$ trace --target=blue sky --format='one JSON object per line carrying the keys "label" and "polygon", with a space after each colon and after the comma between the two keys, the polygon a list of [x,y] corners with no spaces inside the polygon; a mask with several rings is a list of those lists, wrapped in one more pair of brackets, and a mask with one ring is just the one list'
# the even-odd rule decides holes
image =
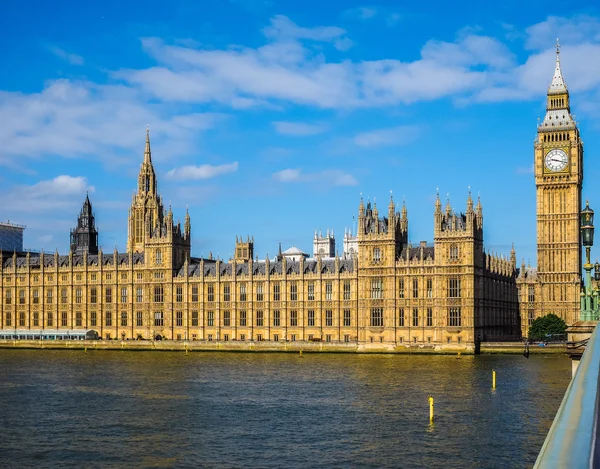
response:
{"label": "blue sky", "polygon": [[143,154],[146,124],[150,125],[153,157],[163,198],[182,222],[187,204],[192,220],[192,254],[231,256],[236,235],[254,235],[257,255],[275,254],[279,242],[311,252],[314,229],[334,229],[341,252],[344,228],[352,228],[361,193],[386,211],[391,189],[397,203],[407,201],[410,242],[432,241],[435,189],[458,211],[464,211],[469,188],[483,202],[486,249],[507,255],[514,241],[518,257],[535,263],[535,188],[532,169],[536,123],[545,111],[545,92],[554,71],[556,37],[562,42],[561,62],[585,145],[584,197],[595,207],[599,202],[591,182],[600,176],[600,12],[593,2],[577,2],[576,9],[565,2],[441,2],[269,1],[259,0],[144,2],[4,1],[0,18],[0,219],[26,224],[25,243],[27,248],[65,251],[86,191],[90,193],[104,250],[126,249],[127,213]]}

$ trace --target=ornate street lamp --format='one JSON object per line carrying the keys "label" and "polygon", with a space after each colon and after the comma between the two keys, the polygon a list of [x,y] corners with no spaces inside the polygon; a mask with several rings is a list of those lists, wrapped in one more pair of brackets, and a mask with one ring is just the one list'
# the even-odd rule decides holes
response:
{"label": "ornate street lamp", "polygon": [[598,292],[593,289],[591,271],[594,266],[595,268],[595,280],[600,279],[600,264],[596,263],[593,267],[590,260],[590,252],[593,244],[594,232],[594,227],[593,223],[594,217],[594,212],[589,206],[589,202],[586,200],[586,206],[581,212],[580,225],[582,245],[586,248],[586,258],[583,267],[586,274],[584,289],[581,293],[581,306],[580,319],[586,321],[595,320],[599,320],[598,301]]}
{"label": "ornate street lamp", "polygon": [[593,218],[594,220],[594,212],[589,206],[589,201],[586,201],[586,207],[582,210],[580,224],[581,222],[581,227],[582,243],[586,250],[586,265],[590,265],[591,269],[590,258],[590,249],[593,244],[594,232]]}

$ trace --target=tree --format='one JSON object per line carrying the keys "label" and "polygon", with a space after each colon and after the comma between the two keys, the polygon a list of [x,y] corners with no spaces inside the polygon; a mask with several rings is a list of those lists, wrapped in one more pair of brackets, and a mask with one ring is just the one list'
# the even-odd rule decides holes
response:
{"label": "tree", "polygon": [[548,315],[535,319],[532,323],[529,329],[529,339],[538,340],[544,340],[548,335],[565,334],[567,326],[563,319],[554,314],[548,314]]}

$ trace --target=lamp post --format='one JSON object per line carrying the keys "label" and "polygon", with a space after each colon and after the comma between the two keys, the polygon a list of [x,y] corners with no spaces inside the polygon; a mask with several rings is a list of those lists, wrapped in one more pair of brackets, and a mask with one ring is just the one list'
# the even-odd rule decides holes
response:
{"label": "lamp post", "polygon": [[593,244],[594,232],[594,227],[593,222],[594,216],[594,212],[589,206],[589,202],[586,200],[586,207],[581,211],[580,225],[582,244],[585,248],[586,254],[585,262],[583,266],[585,273],[585,283],[581,293],[581,304],[580,319],[583,321],[598,321],[600,317],[598,309],[598,290],[592,286],[592,280],[591,271],[595,266],[595,274],[594,276],[596,280],[600,279],[600,265],[598,261],[594,267],[590,260],[590,251]]}

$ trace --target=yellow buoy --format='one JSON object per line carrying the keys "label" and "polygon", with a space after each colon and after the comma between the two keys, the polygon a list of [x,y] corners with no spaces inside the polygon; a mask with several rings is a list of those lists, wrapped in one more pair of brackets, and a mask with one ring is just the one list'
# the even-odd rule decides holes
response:
{"label": "yellow buoy", "polygon": [[302,350],[300,350],[299,353],[300,357],[302,357]]}
{"label": "yellow buoy", "polygon": [[430,414],[430,423],[433,423],[434,419],[434,398],[431,396],[428,397],[428,398]]}
{"label": "yellow buoy", "polygon": [[461,352],[458,352],[457,355],[457,357],[455,358],[460,359],[461,357]]}
{"label": "yellow buoy", "polygon": [[494,370],[492,370],[492,388],[495,389],[496,389],[496,371]]}

